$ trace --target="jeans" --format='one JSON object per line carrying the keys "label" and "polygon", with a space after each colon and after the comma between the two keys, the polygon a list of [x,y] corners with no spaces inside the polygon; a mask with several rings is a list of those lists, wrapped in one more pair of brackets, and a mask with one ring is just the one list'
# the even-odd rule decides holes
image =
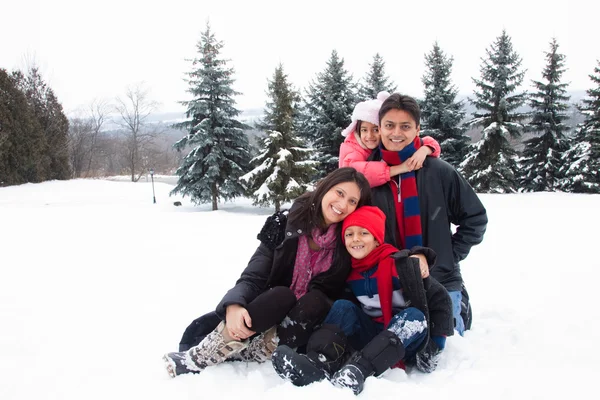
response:
{"label": "jeans", "polygon": [[[378,334],[384,330],[383,324],[374,321],[362,311],[360,307],[353,303],[347,300],[336,300],[324,321],[324,324],[333,324],[339,326],[347,337],[352,347],[357,350],[360,350]],[[423,313],[415,308],[411,307],[401,311],[392,317],[388,329],[396,334],[404,345],[406,353],[405,358],[410,358],[414,356],[427,337],[428,333],[427,326],[427,322]]]}
{"label": "jeans", "polygon": [[452,301],[452,308],[453,314],[455,321],[455,328],[458,333],[462,336],[464,336],[465,326],[463,319],[461,315],[461,307],[462,295],[460,291],[448,291],[449,294]]}

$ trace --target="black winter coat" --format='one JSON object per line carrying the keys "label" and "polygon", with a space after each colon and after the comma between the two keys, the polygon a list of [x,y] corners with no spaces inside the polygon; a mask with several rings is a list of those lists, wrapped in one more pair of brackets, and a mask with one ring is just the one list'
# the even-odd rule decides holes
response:
{"label": "black winter coat", "polygon": [[[422,227],[423,245],[434,250],[437,255],[437,262],[430,271],[432,276],[449,291],[460,291],[462,284],[459,262],[466,258],[471,248],[482,241],[488,221],[485,208],[470,185],[451,165],[440,159],[427,157],[422,168],[416,171],[416,177]],[[395,202],[397,198],[390,188],[390,184],[372,188],[373,205],[379,207],[386,215],[386,227],[385,242],[398,246],[396,231]],[[374,151],[369,160],[377,160],[381,158],[379,152]],[[451,230],[451,223],[457,226],[455,234]]]}
{"label": "black winter coat", "polygon": [[[226,307],[231,304],[238,304],[245,306],[266,290],[276,286],[282,286],[291,287],[299,237],[307,233],[289,224],[287,219],[288,211],[281,211],[268,218],[258,237],[261,243],[233,288],[228,291],[216,308],[216,314],[224,320]],[[349,258],[344,249],[340,232],[336,239],[336,246],[331,268],[325,272],[315,275],[309,283],[308,291],[319,290],[332,300],[338,299],[344,289],[346,279],[350,271],[351,266]],[[296,202],[291,208],[297,207]]]}
{"label": "black winter coat", "polygon": [[415,246],[411,251],[405,249],[393,254],[391,257],[395,259],[396,268],[402,288],[402,293],[408,307],[414,307],[423,312],[428,322],[429,336],[450,336],[454,334],[454,320],[452,310],[452,302],[446,289],[436,280],[431,275],[424,279],[422,279],[418,260],[409,256],[413,254],[424,254],[430,265],[434,264],[436,256],[432,249]]}

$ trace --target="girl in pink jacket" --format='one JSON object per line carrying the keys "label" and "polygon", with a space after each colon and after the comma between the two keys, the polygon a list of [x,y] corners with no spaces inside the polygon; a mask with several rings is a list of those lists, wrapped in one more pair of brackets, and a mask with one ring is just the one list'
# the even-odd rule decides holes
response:
{"label": "girl in pink jacket", "polygon": [[379,122],[378,114],[382,103],[390,94],[386,92],[379,92],[377,99],[364,101],[357,104],[354,109],[351,124],[341,133],[347,139],[340,145],[339,162],[339,167],[352,167],[364,174],[372,187],[379,186],[389,181],[393,176],[421,168],[425,159],[429,155],[436,158],[440,156],[441,150],[439,143],[434,139],[428,136],[422,138],[424,145],[410,158],[400,165],[390,166],[384,162],[367,160],[372,150],[380,145]]}

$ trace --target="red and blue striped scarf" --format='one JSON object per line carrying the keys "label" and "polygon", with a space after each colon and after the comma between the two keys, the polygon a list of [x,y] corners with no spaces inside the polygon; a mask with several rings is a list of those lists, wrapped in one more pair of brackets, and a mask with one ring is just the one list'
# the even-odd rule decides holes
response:
{"label": "red and blue striped scarf", "polygon": [[[400,248],[410,249],[414,246],[422,246],[423,244],[419,200],[417,188],[415,171],[400,174],[400,181],[398,185],[393,177],[390,181],[390,187],[396,199],[395,203],[399,242],[397,245]],[[422,145],[421,139],[417,135],[413,142],[400,151],[389,151],[381,148],[382,159],[389,165],[400,165],[414,154]]]}

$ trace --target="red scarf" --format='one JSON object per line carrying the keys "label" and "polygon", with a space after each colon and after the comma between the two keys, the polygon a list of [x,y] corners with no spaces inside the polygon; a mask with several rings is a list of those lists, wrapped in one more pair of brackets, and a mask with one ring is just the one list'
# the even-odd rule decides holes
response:
{"label": "red scarf", "polygon": [[361,273],[369,270],[378,264],[376,275],[378,291],[384,322],[384,326],[387,327],[392,317],[392,295],[393,289],[392,282],[393,272],[395,269],[395,261],[389,255],[399,251],[396,247],[384,243],[376,248],[364,258],[359,260],[352,258],[352,269],[356,272]]}
{"label": "red scarf", "polygon": [[[390,188],[396,199],[395,203],[396,212],[398,240],[396,244],[401,248],[411,249],[414,246],[422,246],[423,244],[420,210],[415,171],[411,171],[400,175],[398,184],[393,180],[389,180]],[[384,161],[389,165],[399,165],[412,156],[421,146],[421,139],[417,136],[412,142],[400,151],[396,152],[389,151],[381,148],[381,154]]]}

